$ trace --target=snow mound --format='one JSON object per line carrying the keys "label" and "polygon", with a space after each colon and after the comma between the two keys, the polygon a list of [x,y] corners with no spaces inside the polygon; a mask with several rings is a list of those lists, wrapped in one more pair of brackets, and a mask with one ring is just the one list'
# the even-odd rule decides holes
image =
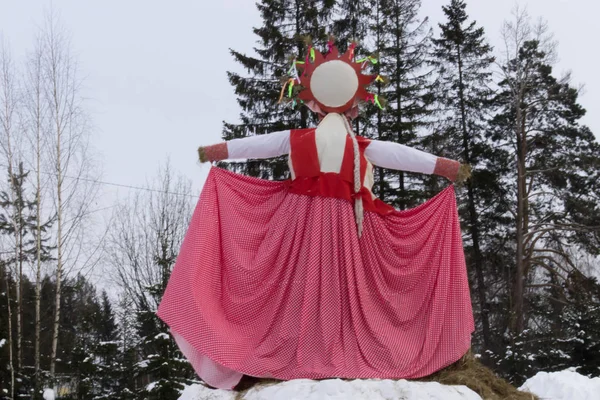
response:
{"label": "snow mound", "polygon": [[55,394],[53,389],[50,389],[48,388],[44,390],[43,395],[44,400],[55,400]]}
{"label": "snow mound", "polygon": [[589,378],[578,373],[573,369],[557,372],[540,372],[531,378],[527,380],[519,390],[527,391],[536,395],[545,400],[596,400],[600,399],[600,378]]}
{"label": "snow mound", "polygon": [[[349,399],[358,400],[481,400],[480,396],[465,386],[448,386],[433,382],[412,382],[404,380],[397,381],[389,380],[363,380],[345,381],[337,379],[318,381],[301,379],[284,382],[269,386],[263,386],[251,389],[243,396],[243,400],[271,400],[275,399],[296,400],[345,400]],[[193,385],[186,388],[179,400],[235,400],[236,393],[231,391],[210,389],[202,385]]]}

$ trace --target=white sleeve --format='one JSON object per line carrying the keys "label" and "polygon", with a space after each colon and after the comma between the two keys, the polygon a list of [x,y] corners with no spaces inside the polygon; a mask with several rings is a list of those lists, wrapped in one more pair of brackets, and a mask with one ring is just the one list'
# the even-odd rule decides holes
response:
{"label": "white sleeve", "polygon": [[365,150],[365,156],[373,165],[385,168],[403,171],[429,174],[433,174],[436,167],[437,157],[433,155],[401,144],[384,141],[372,140]]}
{"label": "white sleeve", "polygon": [[246,159],[250,158],[259,159],[271,158],[289,154],[290,148],[290,136],[291,130],[258,135],[227,141],[227,150],[229,159]]}

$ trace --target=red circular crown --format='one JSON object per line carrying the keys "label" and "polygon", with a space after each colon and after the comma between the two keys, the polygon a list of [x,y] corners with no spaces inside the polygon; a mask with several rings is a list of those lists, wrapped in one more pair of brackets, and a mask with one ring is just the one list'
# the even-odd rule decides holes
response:
{"label": "red circular crown", "polygon": [[308,43],[307,55],[304,61],[294,60],[287,79],[281,91],[280,101],[284,98],[286,86],[288,90],[287,99],[295,105],[298,100],[308,105],[316,104],[320,110],[326,113],[344,113],[355,107],[362,102],[371,102],[383,109],[383,99],[377,95],[369,93],[367,89],[373,82],[382,82],[386,81],[379,75],[362,74],[368,64],[377,64],[377,59],[373,57],[367,57],[357,60],[355,58],[356,43],[352,43],[342,57],[331,39],[328,43],[328,53],[324,55]]}

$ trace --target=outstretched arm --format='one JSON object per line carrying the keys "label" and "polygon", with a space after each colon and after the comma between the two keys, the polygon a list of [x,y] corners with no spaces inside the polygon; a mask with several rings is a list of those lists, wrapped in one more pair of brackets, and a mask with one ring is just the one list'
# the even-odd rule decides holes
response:
{"label": "outstretched arm", "polygon": [[281,156],[289,153],[290,147],[290,130],[267,134],[257,135],[245,138],[235,139],[225,142],[209,146],[202,146],[198,148],[199,158],[201,162],[208,162],[225,160],[230,159],[244,159],[248,158],[259,159],[271,158]]}
{"label": "outstretched arm", "polygon": [[445,177],[451,181],[462,181],[468,178],[470,170],[468,166],[462,165],[457,161],[435,156],[431,154],[397,143],[384,141],[372,140],[366,148],[365,153],[365,157],[373,164],[380,167],[410,172],[429,174],[433,174]]}

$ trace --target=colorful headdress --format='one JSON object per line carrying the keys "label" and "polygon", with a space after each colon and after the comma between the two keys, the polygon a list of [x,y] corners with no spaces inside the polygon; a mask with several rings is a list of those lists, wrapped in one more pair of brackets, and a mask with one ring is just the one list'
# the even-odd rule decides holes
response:
{"label": "colorful headdress", "polygon": [[379,96],[368,92],[368,87],[375,82],[385,83],[385,79],[379,75],[363,74],[363,70],[370,64],[375,64],[379,61],[373,56],[355,60],[356,43],[352,43],[346,52],[341,56],[332,38],[328,43],[328,51],[325,56],[320,52],[309,42],[305,59],[301,60],[294,59],[281,92],[280,101],[285,98],[294,105],[304,103],[308,105],[315,104],[325,113],[344,113],[355,107],[362,102],[370,102],[384,109],[384,100]]}

